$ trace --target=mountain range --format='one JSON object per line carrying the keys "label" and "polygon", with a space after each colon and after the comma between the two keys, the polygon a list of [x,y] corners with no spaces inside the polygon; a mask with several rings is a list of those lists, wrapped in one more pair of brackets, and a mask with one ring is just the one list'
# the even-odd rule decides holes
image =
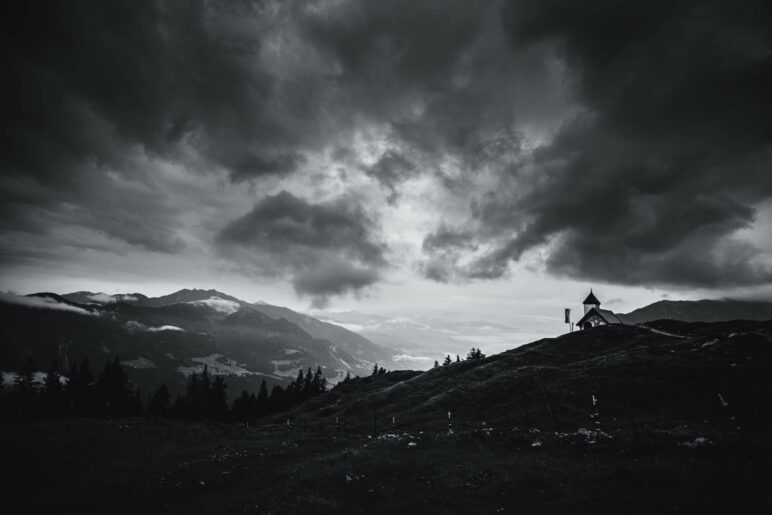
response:
{"label": "mountain range", "polygon": [[[369,375],[375,362],[389,369],[425,369],[447,352],[463,353],[470,346],[503,345],[518,346],[518,328],[481,322],[455,321],[447,323],[429,319],[388,318],[354,312],[319,314],[318,318],[264,302],[249,303],[216,290],[184,289],[165,296],[149,297],[140,293],[109,294],[80,291],[66,294],[40,293],[24,296],[0,294],[0,316],[3,320],[0,371],[20,370],[30,358],[41,371],[55,362],[64,371],[88,357],[95,372],[118,355],[132,380],[148,393],[164,382],[174,394],[183,391],[186,377],[207,367],[211,373],[225,375],[232,398],[244,389],[255,392],[264,378],[268,384],[286,385],[297,376],[298,370],[320,366],[332,384],[346,376]],[[750,320],[772,320],[772,303],[727,300],[673,301],[664,300],[619,316],[629,325],[666,319],[688,322],[715,322],[739,319]]]}
{"label": "mountain range", "polygon": [[112,295],[83,291],[66,294],[40,293],[22,297],[5,294],[0,299],[0,315],[4,321],[2,345],[0,349],[0,370],[19,370],[29,358],[42,370],[56,362],[63,371],[87,358],[96,372],[108,361],[118,356],[131,378],[144,391],[151,391],[164,383],[175,393],[183,390],[186,377],[207,367],[209,372],[226,376],[230,395],[235,396],[243,389],[256,392],[263,378],[269,384],[285,385],[297,376],[298,370],[319,367],[333,384],[349,373],[353,376],[369,374],[375,362],[390,369],[399,366],[392,359],[393,352],[345,329],[281,307],[263,303],[251,304],[215,290],[186,289],[161,297],[150,297],[137,293]]}
{"label": "mountain range", "polygon": [[687,322],[716,322],[736,320],[772,320],[772,302],[750,301],[723,299],[716,300],[680,301],[662,300],[638,309],[626,314],[620,315],[625,323],[634,324],[666,319]]}

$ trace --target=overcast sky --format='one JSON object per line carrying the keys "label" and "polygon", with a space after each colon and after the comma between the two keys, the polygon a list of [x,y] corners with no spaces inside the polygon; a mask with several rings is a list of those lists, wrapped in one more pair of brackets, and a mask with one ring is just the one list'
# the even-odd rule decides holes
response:
{"label": "overcast sky", "polygon": [[143,1],[77,2],[28,0],[4,8],[2,40],[4,88],[0,164],[0,288],[22,292],[83,290],[164,294],[183,287],[215,288],[250,301],[262,300],[299,309],[354,310],[390,315],[491,319],[534,334],[563,330],[561,308],[578,306],[591,286],[607,307],[623,312],[660,299],[739,297],[772,298],[772,19],[768,2],[568,0],[515,1],[389,0],[259,1]]}

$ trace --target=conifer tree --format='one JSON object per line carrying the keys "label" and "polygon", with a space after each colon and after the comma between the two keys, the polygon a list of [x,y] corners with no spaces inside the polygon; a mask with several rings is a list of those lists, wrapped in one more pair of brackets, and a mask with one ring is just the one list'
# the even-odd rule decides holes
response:
{"label": "conifer tree", "polygon": [[435,359],[433,366],[433,368],[436,368],[440,366],[438,361],[436,360]]}
{"label": "conifer tree", "polygon": [[456,363],[460,363],[461,361],[461,360],[458,354],[456,356]]}
{"label": "conifer tree", "polygon": [[98,415],[110,418],[120,418],[136,414],[136,393],[126,373],[120,363],[120,359],[116,357],[113,361],[106,364],[103,372],[96,381],[95,394],[98,406]]}
{"label": "conifer tree", "polygon": [[44,381],[43,394],[43,404],[44,416],[49,417],[58,417],[63,414],[64,406],[64,390],[62,386],[58,372],[58,366],[55,359],[48,371]]}
{"label": "conifer tree", "polygon": [[237,422],[246,422],[251,419],[250,398],[249,393],[245,390],[243,390],[240,396],[234,400],[231,409],[232,418]]}
{"label": "conifer tree", "polygon": [[80,366],[73,364],[70,375],[70,379],[67,385],[66,394],[70,412],[74,415],[79,416],[91,416],[95,414],[93,385],[94,381],[94,377],[91,371],[88,359],[84,357]]}
{"label": "conifer tree", "polygon": [[376,363],[375,362],[371,376],[372,375],[374,376],[378,374],[379,370],[378,364]]}
{"label": "conifer tree", "polygon": [[307,372],[304,378],[301,399],[302,402],[314,396],[315,395],[314,386],[314,376],[310,367],[308,367]]}
{"label": "conifer tree", "polygon": [[473,347],[469,352],[467,356],[467,360],[472,360],[481,359],[485,357],[485,354],[482,353],[481,349]]}
{"label": "conifer tree", "polygon": [[286,394],[284,389],[279,385],[275,384],[272,389],[270,395],[268,404],[270,413],[274,413],[282,411],[285,407],[286,399]]}
{"label": "conifer tree", "polygon": [[444,360],[443,362],[443,366],[447,366],[453,363],[452,362],[450,355],[446,355]]}
{"label": "conifer tree", "polygon": [[35,365],[30,357],[26,362],[21,372],[16,375],[12,394],[15,402],[17,415],[21,420],[26,420],[32,417],[36,410],[37,392],[37,388],[34,382]]}
{"label": "conifer tree", "polygon": [[228,413],[227,396],[226,392],[227,386],[223,377],[218,375],[214,377],[208,390],[208,400],[206,414],[206,419],[223,422],[228,418]]}
{"label": "conifer tree", "polygon": [[327,381],[322,372],[320,366],[317,366],[317,369],[314,375],[313,380],[313,387],[314,395],[325,393],[327,390]]}
{"label": "conifer tree", "polygon": [[148,402],[147,411],[147,416],[165,417],[169,416],[171,411],[170,400],[171,399],[170,394],[166,385],[162,384]]}
{"label": "conifer tree", "polygon": [[346,375],[343,381],[341,382],[346,383],[347,383],[351,381],[351,378],[350,373],[351,372],[347,371]]}
{"label": "conifer tree", "polygon": [[255,400],[255,405],[254,409],[256,417],[260,417],[268,413],[269,407],[269,397],[266,382],[264,377],[261,382],[260,388],[257,396]]}

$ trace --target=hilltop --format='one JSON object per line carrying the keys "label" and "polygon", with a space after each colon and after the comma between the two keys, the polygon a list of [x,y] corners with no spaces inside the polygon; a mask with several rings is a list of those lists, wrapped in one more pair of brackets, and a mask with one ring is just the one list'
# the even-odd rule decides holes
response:
{"label": "hilltop", "polygon": [[548,398],[559,429],[573,429],[590,424],[593,396],[598,400],[604,427],[629,427],[631,414],[638,424],[671,425],[680,421],[705,423],[714,428],[726,424],[727,414],[717,395],[728,401],[749,432],[769,428],[772,415],[772,323],[746,321],[706,324],[689,324],[663,320],[645,326],[606,326],[541,340],[494,356],[434,368],[422,373],[403,371],[363,378],[339,386],[326,395],[302,405],[291,414],[296,420],[316,423],[337,418],[354,427],[365,429],[372,426],[374,410],[381,427],[390,427],[393,416],[397,427],[432,429],[447,427],[447,411],[458,426],[473,427],[486,423],[495,426],[529,423],[547,430],[555,430],[546,405]]}
{"label": "hilltop", "polygon": [[772,302],[734,300],[730,299],[712,300],[705,299],[696,301],[678,301],[664,300],[656,302],[620,316],[626,323],[635,324],[667,319],[688,322],[715,322],[737,320],[755,320],[760,321],[772,319]]}
{"label": "hilltop", "polygon": [[[760,514],[772,506],[766,473],[772,465],[771,417],[772,409],[772,321],[707,323],[661,321],[642,326],[607,326],[542,340],[498,355],[435,368],[425,372],[398,371],[351,380],[285,414],[266,417],[246,426],[161,419],[125,419],[118,421],[67,419],[17,425],[0,423],[0,447],[6,466],[15,472],[8,482],[6,505],[13,511],[52,511],[61,506],[77,506],[81,512],[100,512],[109,504],[114,512],[219,513],[711,513],[729,511]],[[597,415],[591,400],[599,400]]]}

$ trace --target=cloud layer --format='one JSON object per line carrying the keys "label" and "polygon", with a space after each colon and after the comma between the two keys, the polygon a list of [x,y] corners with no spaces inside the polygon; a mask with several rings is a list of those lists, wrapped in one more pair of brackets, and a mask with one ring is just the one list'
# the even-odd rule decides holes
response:
{"label": "cloud layer", "polygon": [[373,239],[375,224],[361,207],[345,197],[329,202],[314,204],[283,191],[276,195],[266,197],[245,215],[230,222],[216,237],[222,252],[261,275],[289,275],[297,293],[311,295],[317,305],[322,304],[328,295],[357,291],[378,281],[381,269],[386,265],[383,245]]}
{"label": "cloud layer", "polygon": [[34,0],[9,7],[1,35],[10,93],[0,98],[4,115],[0,154],[0,271],[55,269],[70,257],[84,263],[110,262],[93,256],[131,256],[140,269],[170,257],[265,280],[288,281],[297,293],[324,304],[331,296],[359,294],[389,277],[408,285],[418,274],[435,282],[491,281],[527,266],[557,276],[625,284],[715,288],[771,282],[772,249],[741,234],[757,227],[757,210],[772,194],[772,32],[767,2],[652,2],[635,6],[609,0],[524,2],[519,0],[358,2],[353,0],[197,2],[119,0],[108,5]]}

